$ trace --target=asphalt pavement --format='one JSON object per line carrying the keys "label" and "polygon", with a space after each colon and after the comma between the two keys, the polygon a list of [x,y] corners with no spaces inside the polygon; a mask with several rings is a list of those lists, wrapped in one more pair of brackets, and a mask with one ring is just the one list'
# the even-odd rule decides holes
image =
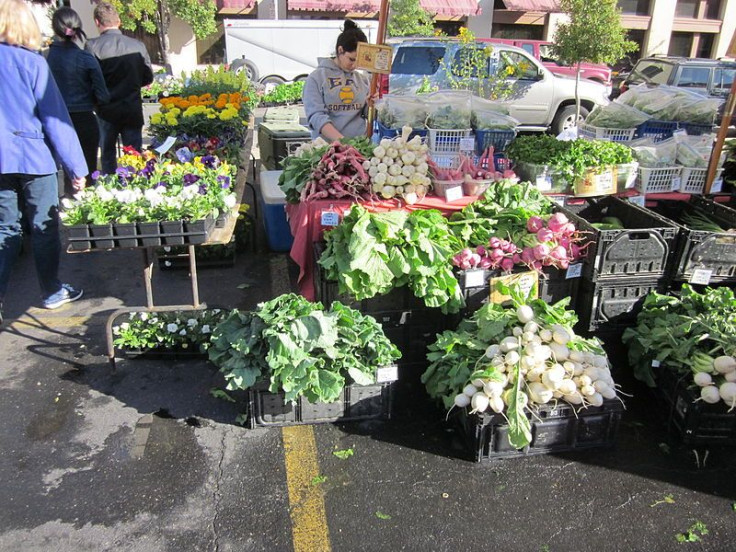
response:
{"label": "asphalt pavement", "polygon": [[[145,304],[141,254],[138,249],[62,255],[63,279],[86,290],[83,299],[54,311],[41,310],[32,258],[27,250],[17,265],[5,305],[6,324],[0,329],[0,492],[0,551],[297,551],[434,551],[498,549],[512,552],[736,550],[736,456],[733,448],[691,449],[670,436],[648,391],[631,380],[620,343],[610,341],[616,376],[628,396],[615,447],[474,463],[457,429],[428,400],[416,382],[417,370],[401,372],[406,382],[395,394],[393,420],[249,430],[235,422],[245,405],[242,395],[233,404],[211,394],[224,380],[206,360],[125,358],[121,353],[113,371],[105,351],[105,322],[115,309]],[[199,270],[199,297],[210,306],[245,309],[295,287],[296,269],[286,254],[267,251],[260,220],[255,220],[253,246],[238,252],[234,267]],[[191,299],[187,271],[154,271],[154,300],[157,305],[187,304]],[[676,537],[700,522],[708,529],[699,542],[678,543]],[[342,460],[332,452],[348,448],[355,454]]]}

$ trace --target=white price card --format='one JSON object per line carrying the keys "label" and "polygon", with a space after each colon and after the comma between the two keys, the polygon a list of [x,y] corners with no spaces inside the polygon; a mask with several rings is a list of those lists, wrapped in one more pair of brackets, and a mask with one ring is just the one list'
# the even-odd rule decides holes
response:
{"label": "white price card", "polygon": [[717,193],[722,191],[723,180],[724,179],[720,178],[719,179],[715,179],[712,184],[711,187],[710,193]]}
{"label": "white price card", "polygon": [[465,271],[465,287],[470,288],[483,287],[485,284],[485,274],[484,270],[480,269],[473,269]]}
{"label": "white price card", "polygon": [[576,263],[568,266],[566,273],[566,279],[570,279],[577,278],[581,277],[582,273],[583,263]]}
{"label": "white price card", "polygon": [[682,180],[680,176],[676,176],[672,178],[671,183],[670,191],[679,191],[680,189]]}
{"label": "white price card", "polygon": [[659,360],[654,359],[651,363],[651,366],[655,368],[658,368],[661,364]]}
{"label": "white price card", "polygon": [[692,274],[688,283],[704,285],[709,285],[712,273],[712,270],[708,269],[695,269]]}
{"label": "white price card", "polygon": [[460,151],[473,151],[475,147],[475,141],[473,137],[466,137],[460,139]]}
{"label": "white price card", "polygon": [[339,214],[334,211],[322,211],[320,219],[321,226],[327,227],[331,227],[339,225]]}
{"label": "white price card", "polygon": [[173,147],[176,142],[176,137],[172,136],[168,136],[166,139],[159,147],[155,148],[155,151],[161,155],[165,154],[171,147]]}
{"label": "white price card", "polygon": [[552,187],[552,182],[550,176],[536,176],[536,187],[541,191],[550,191]]}
{"label": "white price card", "polygon": [[376,383],[383,383],[397,381],[398,379],[398,367],[394,365],[378,368],[376,371]]}
{"label": "white price card", "polygon": [[637,196],[632,196],[628,198],[628,201],[641,207],[645,207],[645,196],[643,195],[635,195]]}
{"label": "white price card", "polygon": [[463,193],[462,186],[455,186],[450,188],[446,189],[445,194],[445,198],[447,202],[451,202],[463,198]]}

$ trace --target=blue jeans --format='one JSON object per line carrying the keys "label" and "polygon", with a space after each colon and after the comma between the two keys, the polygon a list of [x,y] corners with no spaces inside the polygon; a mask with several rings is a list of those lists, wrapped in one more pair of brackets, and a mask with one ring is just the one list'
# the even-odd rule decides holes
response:
{"label": "blue jeans", "polygon": [[138,151],[142,151],[142,127],[138,126],[126,126],[109,122],[98,117],[100,134],[101,165],[102,173],[107,174],[114,173],[117,166],[117,140],[119,135],[124,146],[131,146]]}
{"label": "blue jeans", "polygon": [[23,198],[23,207],[25,216],[30,226],[34,259],[42,295],[44,299],[61,290],[61,283],[58,274],[61,246],[59,231],[58,200],[58,183],[56,174],[42,176],[15,174],[0,174],[0,302],[5,297],[12,267],[19,253],[22,239],[22,214],[19,208],[19,199]]}

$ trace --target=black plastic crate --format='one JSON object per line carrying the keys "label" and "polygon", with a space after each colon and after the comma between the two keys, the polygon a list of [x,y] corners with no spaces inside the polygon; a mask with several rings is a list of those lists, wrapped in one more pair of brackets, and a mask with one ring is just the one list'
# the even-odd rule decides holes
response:
{"label": "black plastic crate", "polygon": [[[500,270],[488,270],[476,269],[480,272],[475,276],[472,271],[466,271],[456,270],[455,274],[460,285],[466,304],[463,312],[467,314],[476,311],[488,301],[490,293],[490,279],[504,275]],[[575,296],[580,281],[579,277],[567,278],[568,271],[551,267],[545,267],[538,280],[538,297],[548,304],[553,304],[567,297]],[[481,281],[481,272],[483,285],[475,285]]]}
{"label": "black plastic crate", "polygon": [[[236,255],[236,249],[234,243],[231,245],[216,245],[206,246],[209,251],[202,251],[200,247],[195,252],[197,269],[216,268],[231,268],[235,265]],[[163,248],[157,251],[157,256],[159,269],[164,270],[189,270],[190,266],[189,255],[185,252],[181,252],[181,248],[174,248],[168,251]]]}
{"label": "black plastic crate", "polygon": [[[589,280],[614,279],[624,276],[644,276],[655,277],[665,275],[677,247],[678,228],[676,224],[646,209],[616,197],[605,197],[598,200],[583,200],[579,203],[558,207],[575,225],[581,231],[589,233],[592,244],[588,248],[584,263],[583,276]],[[591,225],[609,216],[619,218],[626,228],[618,230],[600,230]]]}
{"label": "black plastic crate", "polygon": [[463,408],[456,417],[463,433],[472,459],[479,463],[501,459],[606,447],[613,447],[623,411],[623,405],[621,401],[614,399],[604,401],[603,406],[578,408],[561,401],[554,405],[550,404],[540,405],[537,413],[533,416],[529,413],[532,437],[530,444],[522,449],[515,449],[508,441],[508,423],[505,415],[496,413],[468,414]]}
{"label": "black plastic crate", "polygon": [[386,311],[370,313],[381,325],[385,334],[390,341],[396,345],[403,356],[397,361],[400,366],[425,363],[428,344],[436,342],[436,335],[448,328],[449,318],[438,309],[425,309],[419,310],[403,310]]}
{"label": "black plastic crate", "polygon": [[[736,233],[691,230],[683,221],[685,216],[698,210],[725,229],[736,228],[736,211],[728,207],[699,196],[691,196],[688,202],[672,200],[659,200],[648,203],[648,208],[677,224],[680,235],[672,270],[672,278],[679,281],[692,281],[696,283],[729,283],[736,282]],[[709,271],[709,275],[701,277],[696,271]]]}
{"label": "black plastic crate", "polygon": [[724,403],[709,404],[699,400],[699,388],[694,387],[692,375],[688,374],[684,377],[665,367],[655,369],[658,387],[653,390],[662,408],[662,413],[668,427],[684,444],[693,446],[706,445],[723,445],[732,446],[736,445],[736,411],[728,412],[729,407]]}
{"label": "black plastic crate", "polygon": [[641,309],[647,295],[652,291],[662,293],[666,292],[669,284],[669,279],[665,277],[653,278],[635,278],[631,277],[614,281],[603,281],[593,282],[582,280],[575,302],[575,310],[579,318],[577,330],[583,332],[591,332],[606,331],[615,333],[627,327],[635,325],[637,316]]}
{"label": "black plastic crate", "polygon": [[346,422],[373,419],[390,419],[392,411],[393,389],[394,382],[388,382],[362,386],[354,384],[345,386],[338,400],[332,403],[311,403],[301,396],[295,403],[285,403],[283,393],[270,393],[267,383],[263,382],[248,390],[248,413],[247,426],[252,429],[262,427],[275,427],[323,423]]}

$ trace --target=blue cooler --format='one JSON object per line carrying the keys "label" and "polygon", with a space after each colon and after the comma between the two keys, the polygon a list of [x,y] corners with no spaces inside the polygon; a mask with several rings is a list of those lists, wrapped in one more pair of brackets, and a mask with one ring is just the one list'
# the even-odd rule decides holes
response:
{"label": "blue cooler", "polygon": [[283,170],[260,170],[260,199],[264,226],[270,250],[278,252],[285,252],[291,249],[293,238],[286,216],[285,209],[286,202],[285,195],[278,185],[278,179]]}

